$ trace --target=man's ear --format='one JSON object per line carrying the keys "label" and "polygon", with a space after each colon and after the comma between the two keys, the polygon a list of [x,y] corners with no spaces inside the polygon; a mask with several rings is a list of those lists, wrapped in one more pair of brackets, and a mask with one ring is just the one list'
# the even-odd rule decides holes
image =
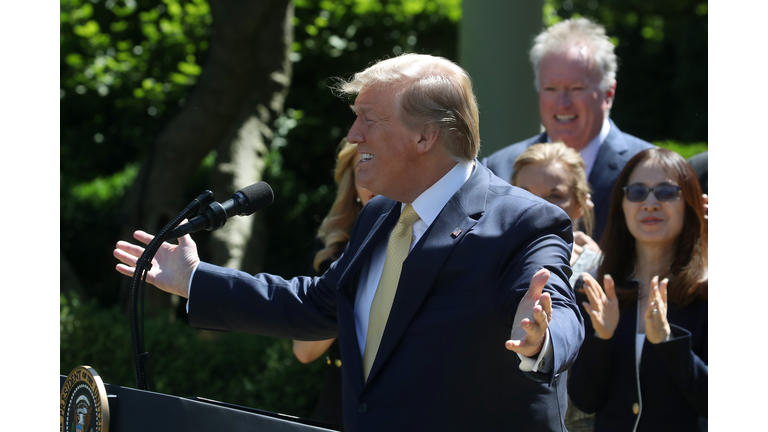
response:
{"label": "man's ear", "polygon": [[432,124],[433,125],[426,125],[419,136],[419,140],[417,144],[417,151],[420,155],[428,152],[434,147],[438,140],[440,131],[438,127]]}

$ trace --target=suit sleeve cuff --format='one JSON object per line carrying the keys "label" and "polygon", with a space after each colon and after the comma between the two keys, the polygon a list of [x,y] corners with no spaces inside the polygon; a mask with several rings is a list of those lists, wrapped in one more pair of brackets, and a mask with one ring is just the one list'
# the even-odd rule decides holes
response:
{"label": "suit sleeve cuff", "polygon": [[520,359],[519,369],[524,372],[537,372],[547,374],[551,371],[553,362],[553,349],[549,329],[547,329],[545,335],[543,346],[537,358],[533,358],[522,355],[518,353],[517,354]]}
{"label": "suit sleeve cuff", "polygon": [[189,305],[191,293],[191,288],[195,273],[199,265],[199,262],[193,269],[191,274],[187,291],[187,298],[188,300],[186,304],[186,312],[189,313]]}

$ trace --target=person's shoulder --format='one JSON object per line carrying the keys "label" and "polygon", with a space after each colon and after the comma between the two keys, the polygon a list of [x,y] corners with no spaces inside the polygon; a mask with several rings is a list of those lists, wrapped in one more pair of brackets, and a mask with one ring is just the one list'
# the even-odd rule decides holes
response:
{"label": "person's shoulder", "polygon": [[389,212],[397,202],[393,200],[380,195],[377,195],[370,200],[362,209],[356,219],[350,237],[353,237],[355,232],[359,231],[362,228],[365,233],[378,219],[382,215]]}
{"label": "person's shoulder", "polygon": [[512,185],[493,175],[489,183],[487,206],[490,212],[496,212],[511,216],[514,215],[538,215],[538,217],[559,217],[567,215],[560,207],[556,206],[524,189]]}
{"label": "person's shoulder", "polygon": [[[621,131],[619,127],[611,120],[611,125],[612,129],[609,133],[609,137],[610,139],[612,135],[620,137],[620,141],[628,148],[633,155],[643,150],[655,147],[655,145],[631,134]],[[617,144],[615,140],[607,139],[606,143],[610,145],[613,144]]]}
{"label": "person's shoulder", "polygon": [[708,151],[704,151],[695,155],[688,159],[689,164],[695,167],[699,166],[705,168],[707,167],[708,157]]}
{"label": "person's shoulder", "polygon": [[507,146],[493,153],[489,156],[482,159],[481,164],[487,167],[496,175],[506,181],[510,183],[513,172],[514,163],[518,156],[526,150],[530,146],[544,139],[544,135],[541,134]]}
{"label": "person's shoulder", "polygon": [[384,211],[387,211],[397,202],[381,195],[377,195],[372,198],[362,209],[360,214],[361,216],[364,212],[370,214],[373,212],[380,213]]}
{"label": "person's shoulder", "polygon": [[[533,203],[545,200],[524,189],[512,185],[503,179],[499,178],[497,175],[491,175],[488,186],[489,188],[489,203],[494,205],[496,200],[507,201],[520,201]],[[492,169],[488,168],[493,174]]]}
{"label": "person's shoulder", "polygon": [[656,145],[634,136],[629,134],[624,133],[625,139],[632,149],[637,149],[637,152],[648,149],[656,147]]}
{"label": "person's shoulder", "polygon": [[511,144],[496,151],[490,155],[483,158],[483,165],[487,166],[489,165],[485,162],[492,163],[499,161],[507,161],[511,160],[512,162],[526,149],[532,145],[541,141],[542,137],[542,133],[521,141]]}

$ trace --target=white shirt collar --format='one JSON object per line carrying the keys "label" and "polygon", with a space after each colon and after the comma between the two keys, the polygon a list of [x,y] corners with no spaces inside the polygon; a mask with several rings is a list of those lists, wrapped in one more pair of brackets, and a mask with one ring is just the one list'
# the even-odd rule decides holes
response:
{"label": "white shirt collar", "polygon": [[[429,227],[450,199],[470,177],[474,168],[474,162],[460,161],[444,176],[415,199],[412,204],[413,208],[426,225]],[[401,204],[401,211],[403,206],[406,204]]]}
{"label": "white shirt collar", "polygon": [[587,179],[589,177],[593,168],[599,151],[607,136],[610,131],[610,123],[607,117],[604,120],[600,133],[586,146],[582,149],[579,152],[585,164],[585,168]]}
{"label": "white shirt collar", "polygon": [[[610,122],[606,116],[605,118],[602,127],[598,135],[583,148],[579,152],[585,164],[586,177],[589,178],[592,169],[596,160],[599,151],[610,131]],[[547,134],[547,143],[552,143],[551,137]]]}

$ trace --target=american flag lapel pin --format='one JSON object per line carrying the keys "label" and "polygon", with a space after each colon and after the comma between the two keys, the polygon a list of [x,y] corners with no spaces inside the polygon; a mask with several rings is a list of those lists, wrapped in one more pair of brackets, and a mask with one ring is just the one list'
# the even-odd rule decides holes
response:
{"label": "american flag lapel pin", "polygon": [[456,238],[460,235],[462,231],[461,229],[457,227],[451,234],[451,237],[455,239]]}

